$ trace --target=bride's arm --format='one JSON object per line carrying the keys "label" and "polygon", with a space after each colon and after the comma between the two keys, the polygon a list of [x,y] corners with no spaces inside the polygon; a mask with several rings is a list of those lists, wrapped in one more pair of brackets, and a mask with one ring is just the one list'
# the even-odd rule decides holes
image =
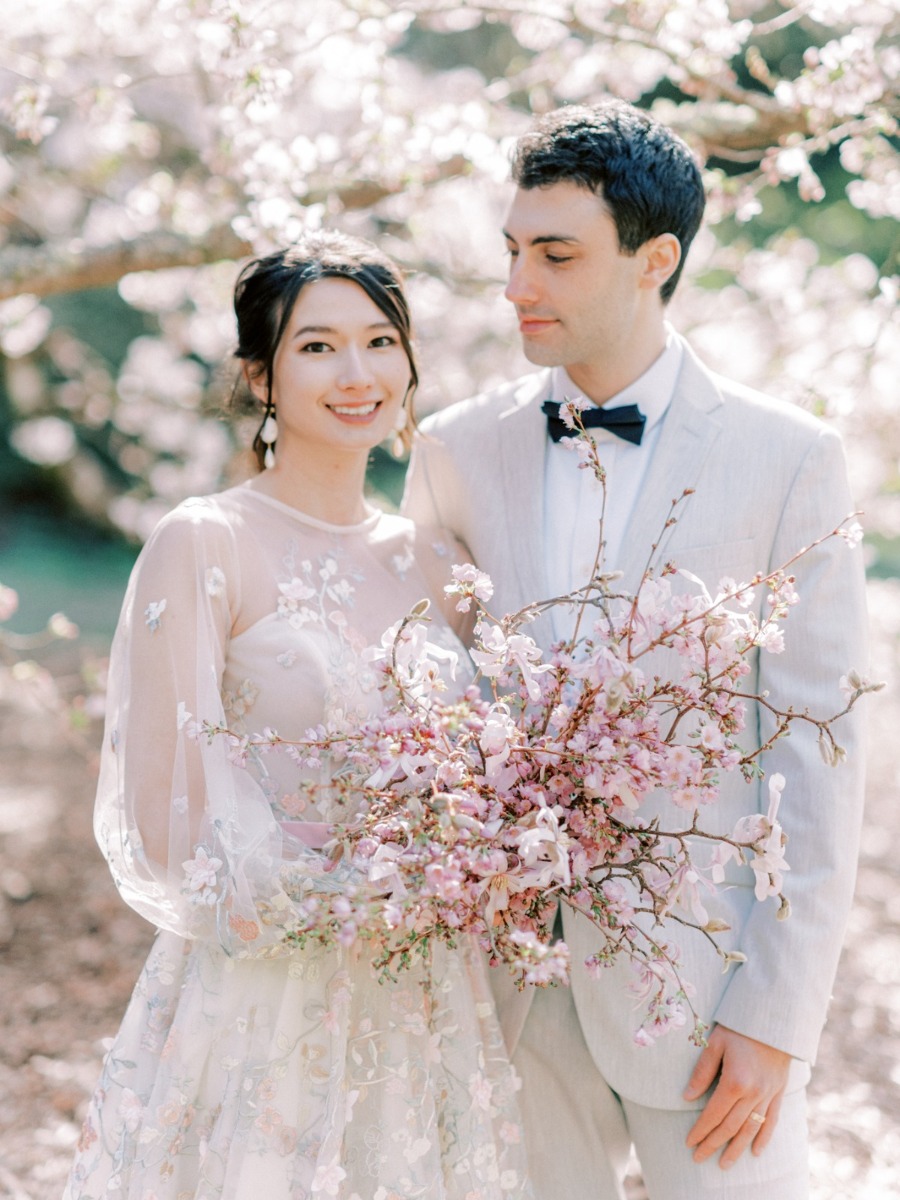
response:
{"label": "bride's arm", "polygon": [[[258,781],[240,763],[240,747],[223,735],[209,737],[202,726],[224,726],[221,688],[228,643],[240,602],[241,575],[233,532],[215,502],[196,501],[181,506],[161,523],[142,552],[130,581],[111,657],[108,708],[95,817],[95,832],[124,899],[152,923],[187,936],[217,939],[231,954],[277,954],[297,918],[295,906],[284,890],[282,873],[288,863],[293,874],[323,875],[322,853],[283,832]],[[321,878],[322,890],[337,890],[337,878]]]}

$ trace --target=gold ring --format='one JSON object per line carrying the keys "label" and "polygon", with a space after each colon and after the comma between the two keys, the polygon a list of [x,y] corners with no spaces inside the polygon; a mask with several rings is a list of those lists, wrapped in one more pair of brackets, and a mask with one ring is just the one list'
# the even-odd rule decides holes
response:
{"label": "gold ring", "polygon": [[766,1116],[754,1111],[749,1114],[748,1119],[760,1126],[766,1121]]}

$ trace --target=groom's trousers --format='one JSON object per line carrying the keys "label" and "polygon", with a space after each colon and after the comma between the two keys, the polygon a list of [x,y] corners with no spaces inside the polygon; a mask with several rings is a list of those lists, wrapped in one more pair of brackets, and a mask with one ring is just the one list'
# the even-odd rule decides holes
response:
{"label": "groom's trousers", "polygon": [[718,1155],[698,1165],[684,1142],[699,1111],[670,1111],[639,1106],[613,1093],[595,1066],[585,1043],[569,987],[537,989],[513,1061],[524,1084],[519,1094],[535,1200],[623,1200],[622,1182],[632,1143],[636,1149],[650,1200],[807,1200],[809,1193],[805,1089],[785,1096],[773,1140],[759,1157],[746,1151],[729,1171],[718,1167]]}

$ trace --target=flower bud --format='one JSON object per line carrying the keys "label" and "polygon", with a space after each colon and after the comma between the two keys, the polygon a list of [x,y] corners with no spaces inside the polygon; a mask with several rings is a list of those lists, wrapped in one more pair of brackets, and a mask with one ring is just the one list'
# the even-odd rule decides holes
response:
{"label": "flower bud", "polygon": [[723,920],[716,918],[711,919],[702,927],[705,932],[712,934],[728,931],[732,928],[728,923]]}
{"label": "flower bud", "polygon": [[822,758],[826,765],[831,766],[836,766],[838,760],[835,753],[836,749],[835,742],[823,728],[819,734],[818,745]]}

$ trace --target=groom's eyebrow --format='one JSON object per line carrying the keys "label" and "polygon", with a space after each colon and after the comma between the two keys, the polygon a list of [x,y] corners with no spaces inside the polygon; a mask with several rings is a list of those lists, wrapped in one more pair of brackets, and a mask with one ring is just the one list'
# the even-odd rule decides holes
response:
{"label": "groom's eyebrow", "polygon": [[[579,240],[576,236],[552,233],[531,238],[528,244],[532,246],[555,243],[578,244]],[[515,237],[504,229],[503,233],[507,240],[512,242],[516,242]]]}

